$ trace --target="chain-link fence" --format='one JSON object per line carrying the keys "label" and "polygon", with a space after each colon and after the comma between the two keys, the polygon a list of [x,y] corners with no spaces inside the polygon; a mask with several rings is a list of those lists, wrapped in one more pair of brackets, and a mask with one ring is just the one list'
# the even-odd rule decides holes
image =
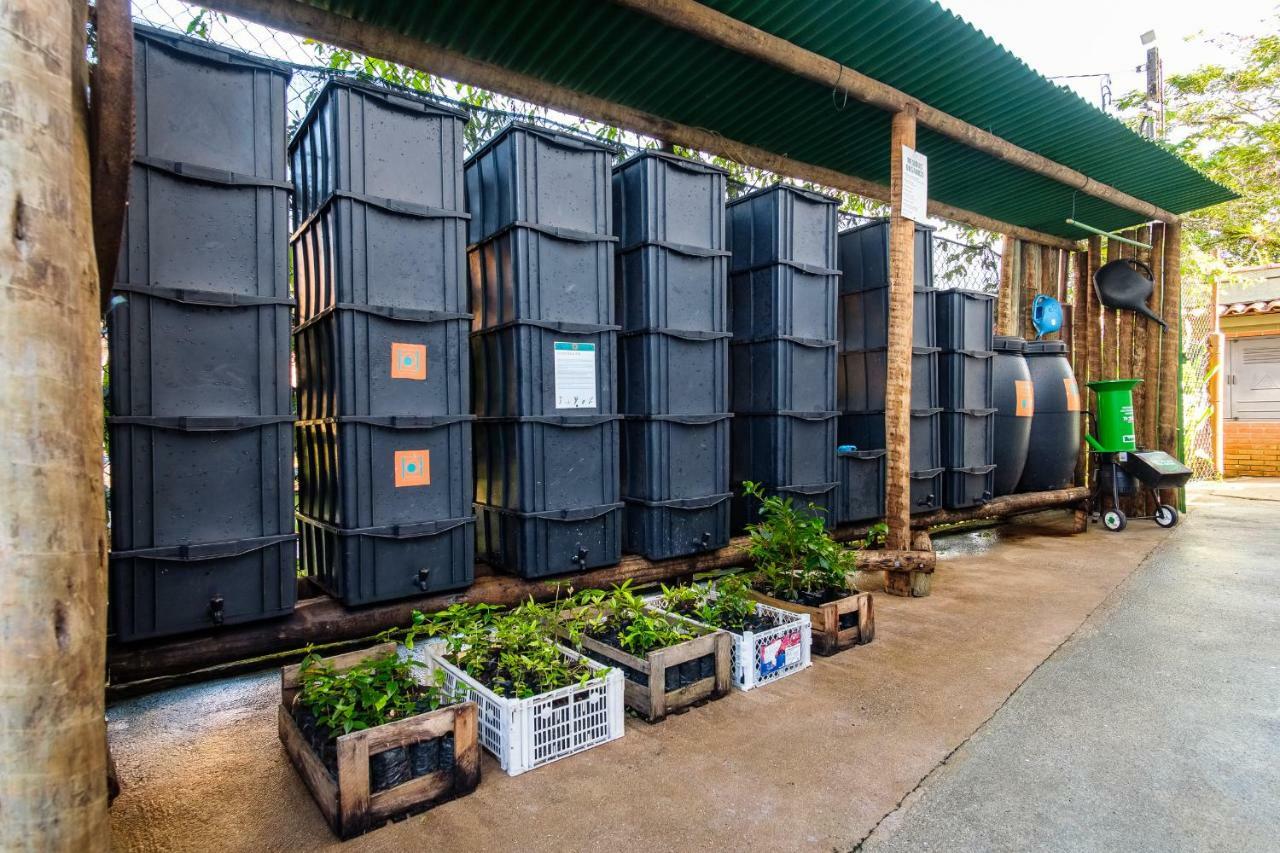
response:
{"label": "chain-link fence", "polygon": [[[1196,479],[1211,479],[1216,477],[1212,421],[1215,414],[1209,398],[1209,340],[1215,326],[1216,307],[1213,303],[1211,287],[1201,282],[1183,280],[1181,329],[1182,337],[1181,382],[1182,422],[1181,448],[1184,460]],[[1168,333],[1177,333],[1173,328]]]}

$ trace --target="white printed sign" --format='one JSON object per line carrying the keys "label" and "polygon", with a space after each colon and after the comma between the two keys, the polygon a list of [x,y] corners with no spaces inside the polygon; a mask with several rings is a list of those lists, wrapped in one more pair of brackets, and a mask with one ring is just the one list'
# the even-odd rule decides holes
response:
{"label": "white printed sign", "polygon": [[927,219],[928,179],[927,157],[904,145],[902,149],[902,164],[903,174],[901,215],[916,222],[925,223]]}
{"label": "white printed sign", "polygon": [[596,359],[596,345],[592,343],[557,342],[553,343],[554,363],[555,407],[559,409],[586,408],[595,408],[597,404],[596,388],[597,384]]}

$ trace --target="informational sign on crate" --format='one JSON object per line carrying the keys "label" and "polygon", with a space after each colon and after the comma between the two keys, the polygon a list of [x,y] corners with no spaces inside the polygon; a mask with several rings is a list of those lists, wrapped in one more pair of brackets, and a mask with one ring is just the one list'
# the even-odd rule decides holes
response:
{"label": "informational sign on crate", "polygon": [[597,404],[597,360],[596,345],[592,343],[553,341],[554,358],[555,405],[557,409],[582,408],[595,408]]}
{"label": "informational sign on crate", "polygon": [[803,656],[802,634],[798,626],[792,630],[773,637],[758,646],[758,673],[762,677],[800,662]]}

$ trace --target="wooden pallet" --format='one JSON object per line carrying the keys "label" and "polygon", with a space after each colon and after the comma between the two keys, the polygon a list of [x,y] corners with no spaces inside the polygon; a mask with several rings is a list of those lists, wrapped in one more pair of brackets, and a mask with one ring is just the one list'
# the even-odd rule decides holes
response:
{"label": "wooden pallet", "polygon": [[[474,791],[480,780],[480,749],[477,739],[477,706],[467,701],[337,738],[337,778],[333,777],[302,734],[289,710],[300,687],[300,664],[281,670],[281,701],[278,711],[279,736],[282,744],[334,833],[345,840],[381,826],[389,820],[422,811]],[[442,737],[452,732],[454,739],[454,768],[424,775],[383,791],[371,792],[369,755]],[[336,671],[344,671],[367,659],[383,655],[397,647],[393,642],[325,659]]]}
{"label": "wooden pallet", "polygon": [[[856,593],[844,598],[813,607],[776,598],[751,589],[748,593],[756,600],[767,605],[792,612],[810,615],[813,653],[828,656],[853,646],[870,643],[875,637],[873,599],[871,593]],[[839,628],[840,616],[851,613],[857,613],[856,625],[843,629]]]}
{"label": "wooden pallet", "polygon": [[[650,724],[659,722],[668,714],[687,708],[701,701],[723,697],[730,691],[732,679],[731,636],[723,630],[714,629],[708,633],[669,647],[652,650],[642,659],[614,646],[584,636],[580,638],[582,651],[602,663],[613,663],[630,670],[646,675],[648,684],[640,684],[630,677],[624,678],[624,702]],[[715,655],[715,674],[669,692],[665,688],[666,670],[707,655]],[[672,614],[662,613],[662,617],[686,626],[693,623]]]}

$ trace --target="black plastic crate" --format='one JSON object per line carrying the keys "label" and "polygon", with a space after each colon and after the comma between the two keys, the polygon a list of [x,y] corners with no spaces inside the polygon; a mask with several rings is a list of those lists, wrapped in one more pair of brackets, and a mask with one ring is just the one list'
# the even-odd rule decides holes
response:
{"label": "black plastic crate", "polygon": [[299,422],[297,429],[298,510],[308,517],[348,529],[415,523],[465,516],[472,501],[471,415],[436,417],[343,418],[334,420]]}
{"label": "black plastic crate", "polygon": [[297,224],[302,222],[336,191],[395,200],[429,208],[460,212],[466,208],[462,176],[463,132],[469,113],[427,98],[350,79],[329,78],[293,135],[289,151],[295,185],[294,206]]}
{"label": "black plastic crate", "polygon": [[[886,347],[874,350],[841,352],[838,357],[837,408],[845,412],[855,412],[883,410],[885,406],[888,361]],[[912,356],[911,408],[916,409],[932,408],[938,404],[938,352],[937,348],[913,347]]]}
{"label": "black plastic crate", "polygon": [[619,498],[619,419],[615,416],[549,416],[524,418],[485,418],[477,422],[474,435],[475,459],[475,502],[509,510],[529,513],[615,503]]}
{"label": "black plastic crate", "polygon": [[695,498],[661,501],[625,501],[623,537],[622,547],[625,552],[637,554],[651,560],[668,559],[716,550],[727,546],[730,538],[730,494],[726,493]]}
{"label": "black plastic crate", "polygon": [[949,468],[969,468],[988,465],[994,463],[994,442],[995,408],[953,411],[949,410],[942,412],[942,464]]}
{"label": "black plastic crate", "polygon": [[297,595],[297,538],[290,533],[270,537],[111,553],[109,565],[110,588],[109,621],[117,639],[125,642],[210,629],[286,615],[293,610]]}
{"label": "black plastic crate", "polygon": [[[888,330],[889,288],[885,286],[842,294],[838,301],[838,336],[843,350],[851,351],[883,348],[888,346]],[[935,301],[939,292],[932,288],[914,289],[913,314],[913,347],[936,347]]]}
{"label": "black plastic crate", "polygon": [[480,504],[476,504],[477,550],[481,559],[500,570],[526,578],[536,578],[582,571],[617,564],[621,557],[621,531],[623,520],[623,504],[619,502],[600,506],[535,513],[519,513]]}
{"label": "black plastic crate", "polygon": [[837,452],[838,487],[834,521],[840,525],[877,519],[884,517],[885,490],[886,450],[852,450],[842,449]]}
{"label": "black plastic crate", "polygon": [[[841,274],[840,290],[842,294],[889,286],[889,241],[890,223],[888,219],[878,219],[840,233],[838,240],[838,264]],[[913,286],[917,289],[933,287],[933,227],[915,222],[915,252]]]}
{"label": "black plastic crate", "polygon": [[154,418],[116,416],[109,419],[109,449],[111,464],[111,526],[113,550],[123,551],[269,537],[292,533],[293,429],[291,417],[188,417]]}
{"label": "black plastic crate", "polygon": [[779,262],[788,262],[829,269],[836,267],[836,241],[838,200],[821,194],[790,185],[780,183],[736,198],[726,207],[728,248],[732,251],[731,271],[735,272]]}
{"label": "black plastic crate", "polygon": [[679,415],[726,412],[729,407],[729,333],[691,332],[661,329],[648,332],[624,333],[620,336],[620,411],[625,414],[642,415]]}
{"label": "black plastic crate", "polygon": [[549,415],[611,415],[616,413],[616,327],[549,323],[518,323],[471,334],[471,349],[475,412],[482,417],[540,416]]}
{"label": "black plastic crate", "polygon": [[[912,409],[910,417],[910,468],[915,471],[942,467],[941,456],[941,408]],[[878,449],[887,447],[885,424],[883,411],[848,413],[839,415],[838,440],[840,445],[852,445],[858,449]]]}
{"label": "black plastic crate", "polygon": [[725,212],[727,172],[719,167],[660,151],[646,150],[635,155],[613,168],[613,211],[615,232],[625,247],[657,242],[713,250],[723,249],[725,242]]}
{"label": "black plastic crate", "polygon": [[287,299],[260,300],[220,293],[131,287],[123,293],[127,298],[108,313],[110,368],[110,409],[113,414],[140,416],[278,416],[290,413],[289,346],[290,307]]}
{"label": "black plastic crate", "polygon": [[990,351],[949,351],[941,353],[939,380],[939,402],[943,407],[955,410],[991,408],[993,404],[993,375],[994,353]]}
{"label": "black plastic crate", "polygon": [[[836,508],[838,483],[834,482],[764,487],[765,496],[779,496],[791,499],[795,508],[803,515],[822,519],[829,530],[836,526]],[[730,531],[737,533],[743,531],[747,525],[760,521],[758,511],[761,502],[755,497],[743,493],[740,484],[736,484],[731,503]]]}
{"label": "black plastic crate", "polygon": [[473,515],[418,524],[351,530],[339,528],[298,515],[300,567],[303,573],[332,596],[352,606],[465,588],[474,581],[475,545],[475,524]]}
{"label": "black plastic crate", "polygon": [[298,416],[305,420],[345,416],[454,415],[470,411],[469,317],[464,314],[447,314],[362,306],[327,311],[295,329]]}
{"label": "black plastic crate", "polygon": [[984,292],[961,289],[946,289],[938,292],[936,313],[937,329],[937,344],[945,350],[992,351],[995,296]]}
{"label": "black plastic crate", "polygon": [[562,322],[604,325],[614,323],[614,242],[616,238],[520,223],[499,231],[467,249],[474,329],[481,330],[515,322]]}
{"label": "black plastic crate", "polygon": [[604,236],[612,234],[611,173],[614,150],[596,139],[555,131],[522,122],[511,122],[477,151],[465,163],[466,208],[473,214],[468,243],[478,243],[515,222],[536,224]]}
{"label": "black plastic crate", "polygon": [[940,467],[920,470],[912,470],[909,475],[910,481],[910,514],[920,514],[930,512],[942,508],[945,469]]}
{"label": "black plastic crate", "polygon": [[282,299],[289,296],[286,249],[288,237],[287,185],[191,167],[179,173],[165,167],[134,165],[131,175],[131,189],[115,282],[119,286],[150,286]]}
{"label": "black plastic crate", "polygon": [[459,313],[467,311],[464,229],[465,214],[428,210],[390,201],[359,200],[343,195],[332,195],[295,233],[291,241],[299,321],[305,321],[332,307],[370,304],[388,308]]}
{"label": "black plastic crate", "polygon": [[835,341],[837,334],[836,309],[836,286],[838,277],[830,270],[779,263],[731,274],[729,278],[729,299],[731,327],[736,339],[745,340],[782,336]]}
{"label": "black plastic crate", "polygon": [[979,506],[991,500],[994,494],[994,464],[946,470],[943,476],[943,507],[950,509],[958,509]]}
{"label": "black plastic crate", "polygon": [[788,412],[773,414],[738,414],[732,419],[730,481],[737,483],[748,480],[773,486],[801,483],[835,483],[836,412]]}
{"label": "black plastic crate", "polygon": [[651,418],[626,418],[622,423],[621,459],[622,479],[621,494],[625,500],[662,501],[703,497],[707,495],[727,493],[729,489],[729,451],[731,414],[715,414],[700,416],[680,415]]}
{"label": "black plastic crate", "polygon": [[705,250],[666,244],[646,243],[617,253],[615,285],[617,319],[624,331],[660,328],[715,332],[728,332],[727,283],[728,251]]}
{"label": "black plastic crate", "polygon": [[781,411],[832,411],[836,402],[836,344],[832,341],[819,341],[788,337],[746,342],[735,341],[731,347],[731,409],[736,412],[771,413]]}
{"label": "black plastic crate", "polygon": [[134,25],[134,153],[138,158],[163,160],[222,169],[243,175],[284,181],[286,174],[285,146],[286,90],[291,73],[288,66],[227,49],[207,41],[192,39],[138,24]]}

